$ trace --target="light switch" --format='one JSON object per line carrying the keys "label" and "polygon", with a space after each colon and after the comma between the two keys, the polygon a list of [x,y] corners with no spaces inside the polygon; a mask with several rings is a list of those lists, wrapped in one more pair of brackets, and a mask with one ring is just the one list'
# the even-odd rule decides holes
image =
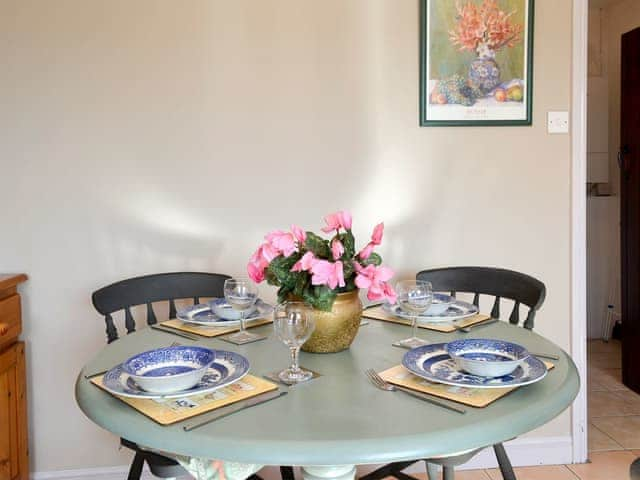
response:
{"label": "light switch", "polygon": [[548,111],[548,134],[569,134],[569,111]]}

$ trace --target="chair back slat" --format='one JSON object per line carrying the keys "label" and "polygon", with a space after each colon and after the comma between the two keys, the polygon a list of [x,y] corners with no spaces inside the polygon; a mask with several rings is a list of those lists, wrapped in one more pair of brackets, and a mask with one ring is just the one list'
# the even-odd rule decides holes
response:
{"label": "chair back slat", "polygon": [[421,271],[416,275],[417,279],[431,282],[435,291],[465,292],[474,294],[474,305],[479,299],[479,295],[487,295],[495,297],[491,315],[498,319],[500,315],[500,300],[504,298],[515,302],[516,306],[509,317],[510,323],[519,323],[519,313],[514,312],[524,305],[528,307],[529,311],[523,327],[533,330],[535,315],[544,302],[546,295],[546,288],[543,283],[531,276],[511,270],[487,267],[449,267]]}
{"label": "chair back slat", "polygon": [[196,296],[194,296],[193,299],[194,305],[196,305],[200,304],[200,298]]}
{"label": "chair back slat", "polygon": [[496,296],[494,302],[491,312],[491,317],[494,318],[500,318],[500,302],[501,298],[500,296]]}
{"label": "chair back slat", "polygon": [[519,317],[520,303],[519,301],[515,301],[514,306],[509,318],[509,322],[512,324],[517,325],[519,324]]}
{"label": "chair back slat", "polygon": [[155,312],[151,303],[147,303],[146,306],[147,310],[147,314],[146,319],[148,325],[153,325],[157,323],[157,319],[155,313]]}
{"label": "chair back slat", "polygon": [[456,293],[458,293],[454,290],[451,290],[450,292],[450,296],[454,298],[456,298]]}
{"label": "chair back slat", "polygon": [[97,311],[105,317],[107,337],[109,343],[118,339],[118,332],[111,314],[125,310],[125,326],[128,333],[135,331],[135,321],[129,308],[139,305],[146,305],[147,311],[147,323],[151,325],[157,323],[157,318],[152,303],[159,302],[169,302],[169,318],[175,318],[176,313],[175,299],[193,299],[198,303],[200,298],[207,297],[222,297],[224,281],[232,277],[222,274],[198,272],[176,272],[143,276],[123,280],[95,291],[92,296],[92,302]]}
{"label": "chair back slat", "polygon": [[130,307],[126,307],[125,310],[125,326],[127,330],[127,334],[131,333],[135,331],[135,321],[133,317],[131,312]]}
{"label": "chair back slat", "polygon": [[109,313],[105,315],[106,330],[107,338],[107,342],[110,343],[118,339],[118,335],[117,330],[112,317]]}
{"label": "chair back slat", "polygon": [[479,307],[479,300],[480,296],[479,293],[475,293],[474,295],[473,304],[474,305],[477,307]]}

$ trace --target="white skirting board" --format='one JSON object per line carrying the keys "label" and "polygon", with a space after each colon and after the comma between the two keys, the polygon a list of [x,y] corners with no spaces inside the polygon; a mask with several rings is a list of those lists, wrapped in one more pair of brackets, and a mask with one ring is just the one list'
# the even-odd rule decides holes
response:
{"label": "white skirting board", "polygon": [[[549,437],[517,439],[504,444],[513,465],[518,466],[549,465],[572,463],[572,446],[571,437]],[[127,477],[128,466],[119,466],[68,470],[37,472],[31,474],[32,480],[121,480]],[[479,453],[469,462],[458,469],[470,469],[493,468],[498,467],[491,447]],[[280,480],[280,475],[278,467],[267,467],[258,474],[266,480]],[[425,473],[423,461],[406,469],[406,473]],[[358,466],[358,475],[363,475],[375,469],[377,465]],[[142,480],[148,480],[156,478],[145,469],[142,476]],[[296,468],[296,476],[299,476],[299,472]]]}

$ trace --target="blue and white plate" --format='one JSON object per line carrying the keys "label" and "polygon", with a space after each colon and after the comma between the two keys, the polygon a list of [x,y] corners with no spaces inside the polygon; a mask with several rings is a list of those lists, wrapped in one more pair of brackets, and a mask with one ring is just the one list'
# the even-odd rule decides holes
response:
{"label": "blue and white plate", "polygon": [[207,393],[229,385],[239,380],[249,372],[249,362],[247,358],[235,352],[216,350],[216,358],[198,384],[189,389],[169,394],[161,394],[145,391],[126,373],[121,364],[113,368],[103,376],[103,385],[106,390],[115,395],[124,397],[154,399],[163,398],[178,398]]}
{"label": "blue and white plate", "polygon": [[188,346],[173,346],[156,349],[137,354],[122,363],[122,367],[130,376],[137,385],[147,391],[162,394],[168,394],[188,389],[198,384],[215,360],[215,351],[199,346]]}
{"label": "blue and white plate", "polygon": [[[197,304],[178,311],[177,318],[183,322],[193,324],[211,327],[228,327],[239,326],[240,320],[236,320],[224,318],[216,314],[212,309],[211,304]],[[273,307],[260,299],[256,303],[254,309],[245,317],[245,321],[250,321],[268,317],[273,313]],[[217,300],[223,300],[225,299],[215,299]]]}
{"label": "blue and white plate", "polygon": [[547,369],[543,362],[532,356],[527,357],[523,363],[514,370],[511,374],[500,377],[489,378],[466,373],[460,370],[447,352],[445,343],[439,343],[422,346],[409,351],[404,355],[402,365],[416,375],[433,382],[462,387],[481,388],[493,388],[516,387],[531,384],[541,380],[547,375]]}
{"label": "blue and white plate", "polygon": [[[418,317],[418,323],[438,323],[455,321],[476,315],[479,309],[474,305],[460,300],[454,300],[446,311],[440,312],[436,315],[430,312],[431,309]],[[402,310],[398,304],[384,304],[383,309],[390,314],[405,319],[411,319],[411,316]],[[433,297],[437,299],[439,295],[449,298],[449,296],[443,294],[435,293]]]}

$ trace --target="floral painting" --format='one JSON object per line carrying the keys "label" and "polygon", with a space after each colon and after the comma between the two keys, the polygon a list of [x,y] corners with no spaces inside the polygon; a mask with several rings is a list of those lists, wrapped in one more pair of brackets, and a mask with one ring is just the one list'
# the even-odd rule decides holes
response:
{"label": "floral painting", "polygon": [[533,22],[534,0],[422,0],[421,21],[421,125],[531,125]]}

